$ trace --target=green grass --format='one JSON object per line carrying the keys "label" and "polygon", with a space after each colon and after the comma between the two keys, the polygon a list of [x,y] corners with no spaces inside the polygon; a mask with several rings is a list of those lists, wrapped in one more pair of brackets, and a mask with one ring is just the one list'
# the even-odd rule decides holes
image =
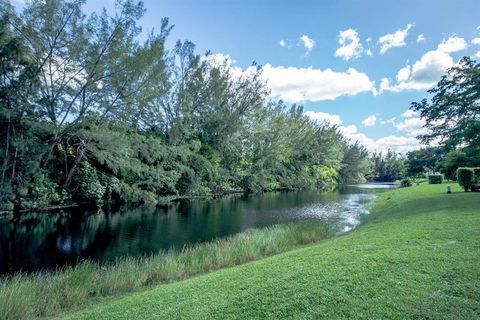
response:
{"label": "green grass", "polygon": [[480,313],[480,194],[460,192],[459,186],[453,185],[454,193],[447,195],[445,185],[422,185],[383,193],[378,200],[368,223],[348,234],[313,245],[243,265],[224,269],[185,280],[114,298],[66,317],[72,319],[242,319],[248,318],[311,319],[323,318],[332,319],[356,318],[362,319],[479,319]]}
{"label": "green grass", "polygon": [[12,277],[0,278],[0,319],[29,319],[37,317],[51,316],[94,303],[105,298],[150,287],[156,284],[172,282],[226,267],[244,263],[289,250],[308,243],[316,242],[331,235],[331,231],[317,222],[310,221],[275,226],[263,229],[252,229],[240,234],[191,247],[187,247],[180,251],[172,251],[141,259],[121,259],[117,263],[104,266],[88,261],[53,272],[42,272],[34,274],[18,274]]}

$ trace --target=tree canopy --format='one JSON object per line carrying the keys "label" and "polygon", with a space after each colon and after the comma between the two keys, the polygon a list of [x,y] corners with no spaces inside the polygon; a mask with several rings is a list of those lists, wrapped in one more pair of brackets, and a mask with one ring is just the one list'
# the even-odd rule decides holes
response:
{"label": "tree canopy", "polygon": [[262,67],[253,64],[249,71],[239,74],[230,69],[227,61],[219,61],[209,54],[199,55],[190,41],[178,41],[171,49],[165,46],[172,27],[167,19],[161,19],[158,31],[142,37],[138,22],[145,10],[141,2],[126,0],[117,2],[115,13],[84,14],[82,0],[41,0],[27,2],[20,14],[5,0],[0,0],[0,150],[1,187],[0,204],[3,209],[32,209],[67,203],[114,201],[125,202],[156,203],[162,198],[239,191],[255,192],[268,190],[319,187],[338,182],[362,182],[370,168],[368,154],[362,146],[348,142],[335,126],[310,120],[299,105],[289,105],[270,99],[268,89],[261,79]]}
{"label": "tree canopy", "polygon": [[420,117],[426,121],[425,127],[430,131],[420,137],[424,143],[428,143],[436,140],[448,150],[458,147],[472,147],[480,145],[480,64],[469,57],[463,57],[458,64],[449,69],[436,86],[427,92],[433,95],[430,101],[424,99],[419,102],[412,102],[411,109],[420,113]]}
{"label": "tree canopy", "polygon": [[463,166],[480,166],[480,63],[469,57],[464,57],[445,74],[434,88],[430,89],[428,93],[433,95],[430,100],[424,99],[419,102],[412,102],[411,109],[419,113],[420,117],[425,120],[425,127],[428,133],[418,136],[424,144],[439,145],[422,150],[412,152],[408,155],[411,173],[420,172],[419,166],[424,166],[434,171],[438,170],[443,172],[448,178],[455,179],[456,168]]}

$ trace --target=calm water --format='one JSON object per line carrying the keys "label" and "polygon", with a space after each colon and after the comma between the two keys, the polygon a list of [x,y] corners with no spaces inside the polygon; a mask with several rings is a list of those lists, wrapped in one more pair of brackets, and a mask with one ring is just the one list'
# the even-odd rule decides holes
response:
{"label": "calm water", "polygon": [[75,209],[58,212],[40,212],[25,214],[9,219],[0,219],[0,274],[12,273],[20,270],[27,271],[53,268],[60,265],[71,264],[87,258],[105,262],[114,260],[118,257],[147,255],[163,249],[176,248],[233,234],[255,227],[259,228],[275,224],[303,219],[319,219],[339,233],[350,230],[359,224],[361,215],[367,213],[370,205],[380,189],[393,187],[389,185],[360,185],[340,187],[334,191],[302,191],[274,192],[256,195],[235,195],[214,199],[200,199],[180,201],[161,208],[133,207],[124,207],[116,211]]}

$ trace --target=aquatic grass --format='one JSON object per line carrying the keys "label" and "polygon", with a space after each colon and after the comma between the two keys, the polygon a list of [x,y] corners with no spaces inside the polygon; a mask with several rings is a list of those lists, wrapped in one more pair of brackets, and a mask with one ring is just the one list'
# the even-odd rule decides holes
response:
{"label": "aquatic grass", "polygon": [[239,234],[191,246],[187,246],[180,250],[172,250],[145,257],[137,258],[126,257],[109,264],[99,264],[92,261],[84,261],[76,265],[61,268],[56,271],[18,274],[2,278],[0,284],[0,319],[20,319],[50,316],[56,315],[79,308],[100,299],[146,288],[157,284],[174,282],[222,268],[241,264],[286,251],[302,245],[318,241],[334,235],[328,227],[317,221],[304,221],[272,226],[262,229],[251,229]]}

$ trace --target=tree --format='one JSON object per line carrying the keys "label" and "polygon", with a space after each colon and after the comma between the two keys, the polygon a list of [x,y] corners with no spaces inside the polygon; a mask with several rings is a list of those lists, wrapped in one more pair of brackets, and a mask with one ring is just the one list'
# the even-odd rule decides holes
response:
{"label": "tree", "polygon": [[429,143],[433,141],[438,140],[448,151],[460,146],[471,147],[480,145],[480,64],[469,57],[465,57],[460,60],[459,64],[451,67],[434,88],[427,91],[433,95],[429,103],[426,98],[419,102],[412,102],[411,109],[420,113],[420,117],[426,121],[425,128],[429,129],[429,133],[419,136],[424,143]]}
{"label": "tree", "polygon": [[453,150],[447,153],[439,163],[440,171],[445,174],[445,176],[452,180],[457,180],[456,174],[458,167],[477,167],[480,163],[480,146],[476,147],[464,148],[460,148]]}
{"label": "tree", "polygon": [[144,12],[143,5],[130,0],[117,1],[116,13],[84,14],[82,0],[35,0],[27,3],[19,15],[6,1],[0,0],[1,17],[0,32],[0,122],[0,158],[1,182],[0,203],[6,208],[30,209],[56,205],[69,201],[157,203],[160,198],[218,193],[235,190],[255,192],[282,189],[322,187],[336,182],[362,182],[370,169],[367,151],[360,145],[345,141],[338,128],[327,123],[319,123],[306,118],[301,105],[289,105],[269,99],[269,91],[261,76],[262,68],[254,64],[244,72],[231,67],[231,61],[210,54],[198,55],[191,41],[177,42],[171,51],[164,46],[171,28],[167,19],[161,19],[159,32],[151,32],[146,39],[140,37],[139,19]]}
{"label": "tree", "polygon": [[375,153],[371,155],[371,160],[373,164],[372,171],[369,177],[369,179],[376,181],[383,182],[392,182],[400,179],[404,177],[406,172],[406,162],[405,157],[391,150],[388,150],[386,154],[379,153]]}
{"label": "tree", "polygon": [[0,137],[0,168],[1,172],[0,183],[0,207],[12,208],[15,197],[16,188],[21,188],[25,179],[26,171],[30,172],[37,167],[32,166],[26,154],[28,149],[29,156],[34,155],[40,150],[34,146],[36,138],[32,136],[32,119],[36,116],[29,106],[31,102],[36,100],[35,90],[37,84],[36,67],[32,60],[31,52],[19,36],[16,36],[10,27],[10,21],[14,13],[12,7],[0,1],[0,8],[3,13],[0,17]]}
{"label": "tree", "polygon": [[407,168],[408,174],[413,176],[420,175],[424,174],[428,172],[434,172],[438,171],[439,167],[439,163],[444,155],[442,148],[438,147],[426,147],[421,149],[408,152],[407,155]]}
{"label": "tree", "polygon": [[342,163],[342,167],[339,172],[340,178],[340,183],[360,183],[366,181],[365,176],[369,172],[371,171],[371,166],[372,164],[368,156],[368,151],[362,146],[357,142],[355,144],[347,145],[343,156]]}

